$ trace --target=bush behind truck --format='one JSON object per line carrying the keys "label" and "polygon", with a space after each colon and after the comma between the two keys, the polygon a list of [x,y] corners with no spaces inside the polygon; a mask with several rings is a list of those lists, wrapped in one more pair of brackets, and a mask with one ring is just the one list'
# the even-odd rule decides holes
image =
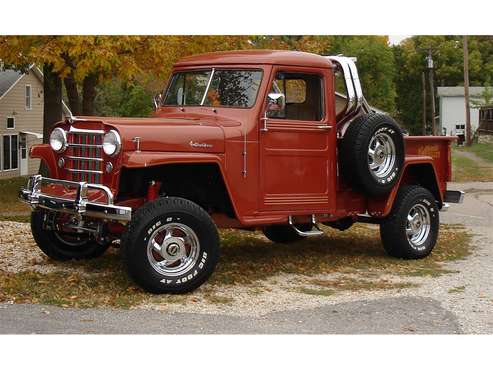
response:
{"label": "bush behind truck", "polygon": [[44,253],[56,260],[93,258],[102,255],[113,241],[119,240],[127,270],[134,281],[147,291],[155,293],[184,293],[199,287],[212,273],[219,257],[220,243],[217,228],[262,229],[266,237],[276,243],[287,243],[322,234],[319,222],[344,231],[356,222],[379,223],[384,249],[392,256],[411,259],[427,257],[435,245],[439,230],[439,211],[448,208],[447,202],[460,202],[464,193],[445,190],[451,175],[450,147],[453,137],[406,137],[393,119],[372,109],[364,99],[355,64],[351,58],[322,56],[292,51],[238,51],[199,55],[186,58],[175,64],[168,86],[155,100],[155,111],[152,118],[71,117],[57,124],[51,133],[50,144],[33,146],[30,156],[44,161],[49,169],[49,177],[32,176],[26,189],[21,189],[20,198],[33,206],[31,225],[34,239]]}

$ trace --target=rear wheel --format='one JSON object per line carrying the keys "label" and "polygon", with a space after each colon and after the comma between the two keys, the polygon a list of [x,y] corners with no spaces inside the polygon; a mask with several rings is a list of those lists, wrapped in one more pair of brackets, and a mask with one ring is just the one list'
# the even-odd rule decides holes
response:
{"label": "rear wheel", "polygon": [[66,227],[70,215],[50,213],[42,210],[37,210],[32,212],[31,217],[31,228],[34,240],[40,249],[49,257],[55,260],[64,261],[73,259],[77,260],[95,258],[101,256],[109,248],[109,243],[100,244],[91,239],[89,233],[77,232]]}
{"label": "rear wheel", "polygon": [[[299,235],[291,226],[287,225],[270,225],[263,228],[263,232],[266,237],[273,242],[287,244],[302,240],[307,238]],[[312,224],[300,224],[295,226],[302,231],[308,231],[312,229]]]}
{"label": "rear wheel", "polygon": [[404,186],[399,192],[394,202],[394,205],[390,215],[384,220],[380,227],[381,238],[383,243],[384,248],[389,255],[400,258],[411,259],[416,259],[423,258],[429,255],[435,246],[438,237],[439,227],[439,211],[434,196],[425,188],[418,186]]}

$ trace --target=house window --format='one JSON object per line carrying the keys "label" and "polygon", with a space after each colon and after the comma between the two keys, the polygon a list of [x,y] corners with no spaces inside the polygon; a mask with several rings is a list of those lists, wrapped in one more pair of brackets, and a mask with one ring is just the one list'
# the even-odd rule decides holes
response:
{"label": "house window", "polygon": [[18,168],[18,135],[4,135],[2,142],[3,146],[2,155],[3,153],[2,160],[2,170],[12,170]]}
{"label": "house window", "polygon": [[7,117],[7,129],[15,129],[15,118],[13,117]]}
{"label": "house window", "polygon": [[26,110],[31,110],[32,108],[32,90],[31,85],[26,85],[25,88],[25,106]]}

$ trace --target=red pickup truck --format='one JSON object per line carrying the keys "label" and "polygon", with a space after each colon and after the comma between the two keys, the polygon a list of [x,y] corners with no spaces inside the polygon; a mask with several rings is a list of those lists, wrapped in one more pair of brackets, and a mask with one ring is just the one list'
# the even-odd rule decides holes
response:
{"label": "red pickup truck", "polygon": [[447,191],[447,183],[451,178],[451,143],[456,137],[408,137],[390,117],[370,107],[363,96],[355,63],[351,58],[286,51],[233,51],[187,57],[175,64],[168,86],[155,100],[155,112],[152,118],[70,117],[54,126],[48,144],[33,146],[29,155],[45,162],[49,170],[49,177],[33,176],[18,196],[33,207],[31,223],[34,239],[44,253],[56,260],[91,258],[102,255],[112,242],[119,241],[128,272],[135,282],[147,291],[157,293],[184,293],[199,287],[212,273],[219,257],[220,244],[217,228],[261,229],[267,238],[277,243],[287,243],[322,234],[319,223],[343,230],[358,222],[379,223],[383,247],[392,256],[411,259],[423,258],[432,251],[439,233],[439,211],[447,208],[449,202],[461,202],[463,192]]}

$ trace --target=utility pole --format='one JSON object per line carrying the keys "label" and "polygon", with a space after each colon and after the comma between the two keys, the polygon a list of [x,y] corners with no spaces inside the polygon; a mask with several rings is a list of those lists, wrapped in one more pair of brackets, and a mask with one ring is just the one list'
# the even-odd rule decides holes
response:
{"label": "utility pole", "polygon": [[430,95],[431,93],[431,107],[432,113],[431,111],[432,117],[432,135],[436,136],[437,135],[436,124],[435,99],[434,84],[434,80],[433,73],[434,63],[432,57],[432,51],[431,46],[428,50],[428,55],[426,59],[427,63],[427,67],[429,71]]}
{"label": "utility pole", "polygon": [[423,136],[427,134],[426,131],[426,118],[427,114],[426,109],[426,80],[425,73],[423,70],[422,75],[422,112],[423,110],[422,117],[422,134]]}
{"label": "utility pole", "polygon": [[465,101],[466,123],[466,146],[472,146],[472,137],[470,117],[470,112],[469,89],[469,72],[468,61],[469,57],[468,52],[468,40],[466,35],[463,38],[464,63],[464,93]]}

